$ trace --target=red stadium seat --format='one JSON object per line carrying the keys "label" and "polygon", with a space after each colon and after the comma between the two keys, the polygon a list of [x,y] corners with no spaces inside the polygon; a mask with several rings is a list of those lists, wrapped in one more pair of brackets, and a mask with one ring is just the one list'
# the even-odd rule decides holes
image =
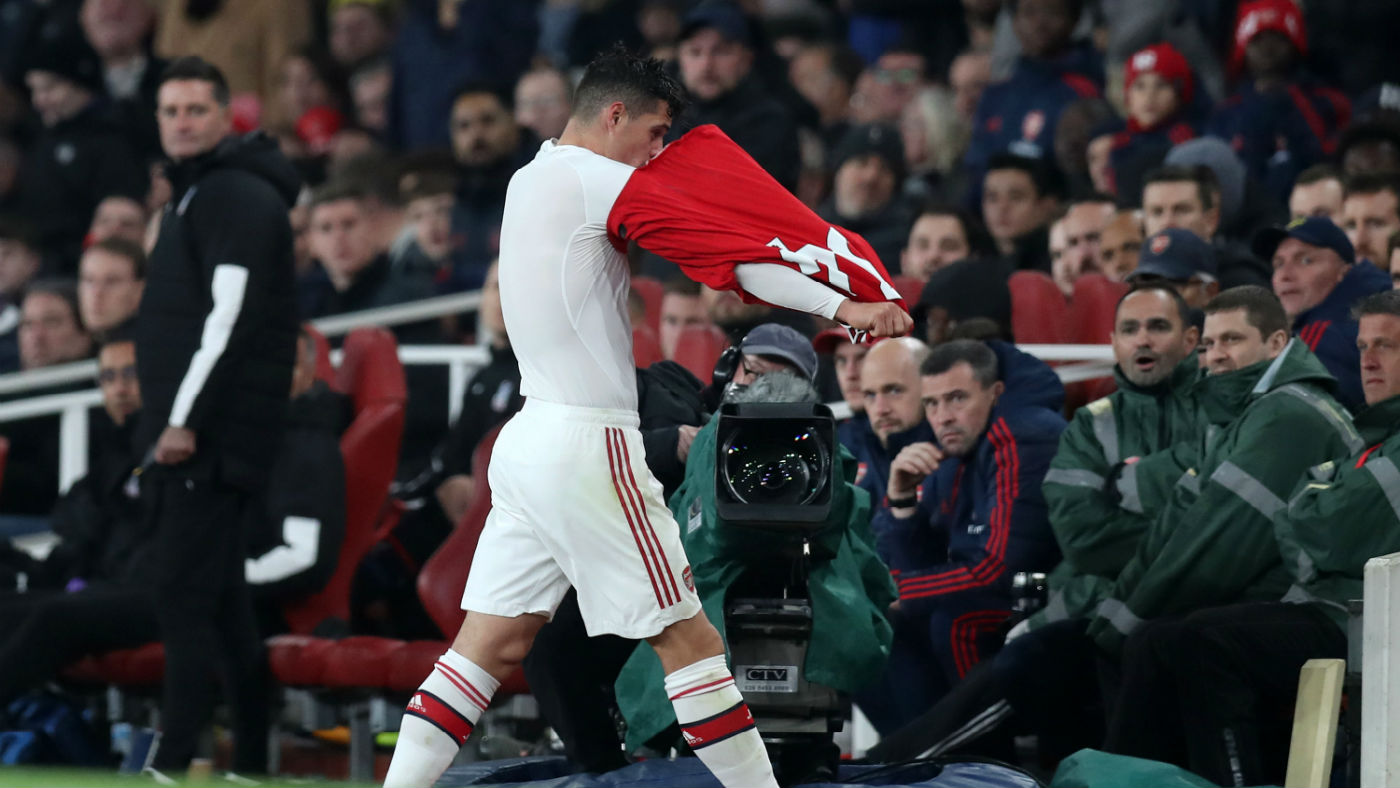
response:
{"label": "red stadium seat", "polygon": [[356,417],[340,440],[346,471],[346,531],[335,573],[323,590],[285,608],[283,613],[292,632],[309,632],[326,619],[349,620],[350,584],[359,563],[372,546],[386,536],[389,528],[381,524],[386,514],[389,488],[397,468],[407,394],[403,368],[397,357],[397,345],[393,335],[383,328],[359,328],[346,336],[343,358],[336,375],[335,388],[352,396]]}
{"label": "red stadium seat", "polygon": [[715,326],[692,326],[682,330],[677,341],[673,360],[680,364],[703,382],[711,380],[715,364],[728,342],[723,332]]}
{"label": "red stadium seat", "polygon": [[1101,274],[1091,273],[1080,277],[1075,283],[1073,299],[1070,306],[1074,341],[1080,344],[1107,344],[1113,327],[1117,302],[1129,289],[1129,284],[1111,281]]}
{"label": "red stadium seat", "polygon": [[659,332],[661,307],[664,294],[663,284],[658,280],[648,277],[634,277],[631,281],[631,286],[641,297],[645,305],[646,325],[654,332]]}
{"label": "red stadium seat", "polygon": [[925,282],[914,277],[905,275],[894,275],[892,283],[910,309],[917,303],[922,293]]}
{"label": "red stadium seat", "polygon": [[1063,344],[1068,342],[1070,337],[1070,321],[1068,305],[1064,296],[1049,275],[1038,271],[1017,271],[1008,278],[1012,304],[1012,331],[1016,342],[1024,344]]}
{"label": "red stadium seat", "polygon": [[642,326],[633,329],[633,345],[634,365],[640,368],[645,368],[650,366],[654,363],[663,359],[663,353],[656,333],[649,328]]}

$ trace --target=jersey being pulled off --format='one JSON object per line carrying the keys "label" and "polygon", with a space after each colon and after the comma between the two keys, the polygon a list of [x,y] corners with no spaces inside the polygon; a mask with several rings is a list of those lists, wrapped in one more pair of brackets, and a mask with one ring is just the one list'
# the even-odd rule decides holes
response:
{"label": "jersey being pulled off", "polygon": [[619,194],[607,220],[608,230],[621,249],[628,240],[680,266],[687,276],[712,288],[737,291],[748,302],[761,300],[740,287],[733,268],[740,263],[768,262],[788,266],[858,302],[903,302],[878,256],[861,236],[826,222],[785,189],[716,126],[702,124],[668,146],[646,166],[636,171]]}

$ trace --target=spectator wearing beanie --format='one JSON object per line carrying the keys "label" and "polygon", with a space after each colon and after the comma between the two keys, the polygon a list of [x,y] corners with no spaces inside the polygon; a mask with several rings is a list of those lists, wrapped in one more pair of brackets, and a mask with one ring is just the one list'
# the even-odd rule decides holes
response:
{"label": "spectator wearing beanie", "polygon": [[894,126],[878,124],[855,126],[843,137],[834,154],[834,181],[832,195],[817,211],[822,218],[859,234],[870,244],[891,273],[897,272],[911,221],[909,210],[899,197],[905,174],[902,137]]}
{"label": "spectator wearing beanie", "polygon": [[1141,193],[1143,175],[1160,165],[1170,148],[1196,136],[1200,124],[1208,113],[1204,92],[1195,90],[1195,77],[1184,56],[1169,43],[1160,43],[1140,50],[1131,56],[1125,66],[1125,104],[1128,116],[1126,128],[1114,136],[1109,156],[1109,169],[1115,191],[1131,195]]}
{"label": "spectator wearing beanie", "polygon": [[1207,126],[1207,133],[1227,140],[1248,166],[1250,174],[1261,181],[1280,201],[1286,200],[1296,175],[1334,152],[1338,131],[1348,124],[1351,112],[1349,100],[1339,92],[1318,83],[1303,70],[1302,61],[1309,48],[1301,10],[1290,0],[1255,0],[1240,6],[1229,65],[1232,74],[1243,76],[1235,93],[1219,108]]}

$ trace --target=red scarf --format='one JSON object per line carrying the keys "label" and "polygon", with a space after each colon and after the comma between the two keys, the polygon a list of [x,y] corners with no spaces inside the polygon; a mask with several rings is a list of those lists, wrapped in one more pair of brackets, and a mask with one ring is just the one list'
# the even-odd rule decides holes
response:
{"label": "red scarf", "polygon": [[748,303],[760,301],[740,288],[733,271],[737,263],[770,262],[788,266],[858,302],[894,301],[907,309],[876,253],[862,237],[821,219],[773,179],[751,157],[714,125],[701,125],[681,137],[647,165],[635,171],[619,195],[608,218],[609,239],[622,251],[628,240],[678,265],[688,277],[717,290],[735,290]]}

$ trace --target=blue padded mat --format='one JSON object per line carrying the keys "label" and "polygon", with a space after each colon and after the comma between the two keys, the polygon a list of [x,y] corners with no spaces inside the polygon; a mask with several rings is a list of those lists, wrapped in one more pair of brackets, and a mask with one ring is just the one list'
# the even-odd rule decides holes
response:
{"label": "blue padded mat", "polygon": [[[679,758],[673,761],[652,760],[635,763],[618,770],[602,774],[569,774],[566,758],[548,756],[488,761],[451,768],[437,783],[438,788],[460,788],[466,786],[513,786],[517,788],[673,788],[678,785],[693,788],[719,788],[719,784],[697,758]],[[1018,771],[988,763],[953,763],[949,764],[913,764],[890,768],[868,765],[841,765],[839,775],[840,783],[805,783],[801,788],[835,788],[839,786],[884,786],[895,788],[1036,788],[1036,781]],[[870,781],[861,781],[861,774],[871,774]]]}

